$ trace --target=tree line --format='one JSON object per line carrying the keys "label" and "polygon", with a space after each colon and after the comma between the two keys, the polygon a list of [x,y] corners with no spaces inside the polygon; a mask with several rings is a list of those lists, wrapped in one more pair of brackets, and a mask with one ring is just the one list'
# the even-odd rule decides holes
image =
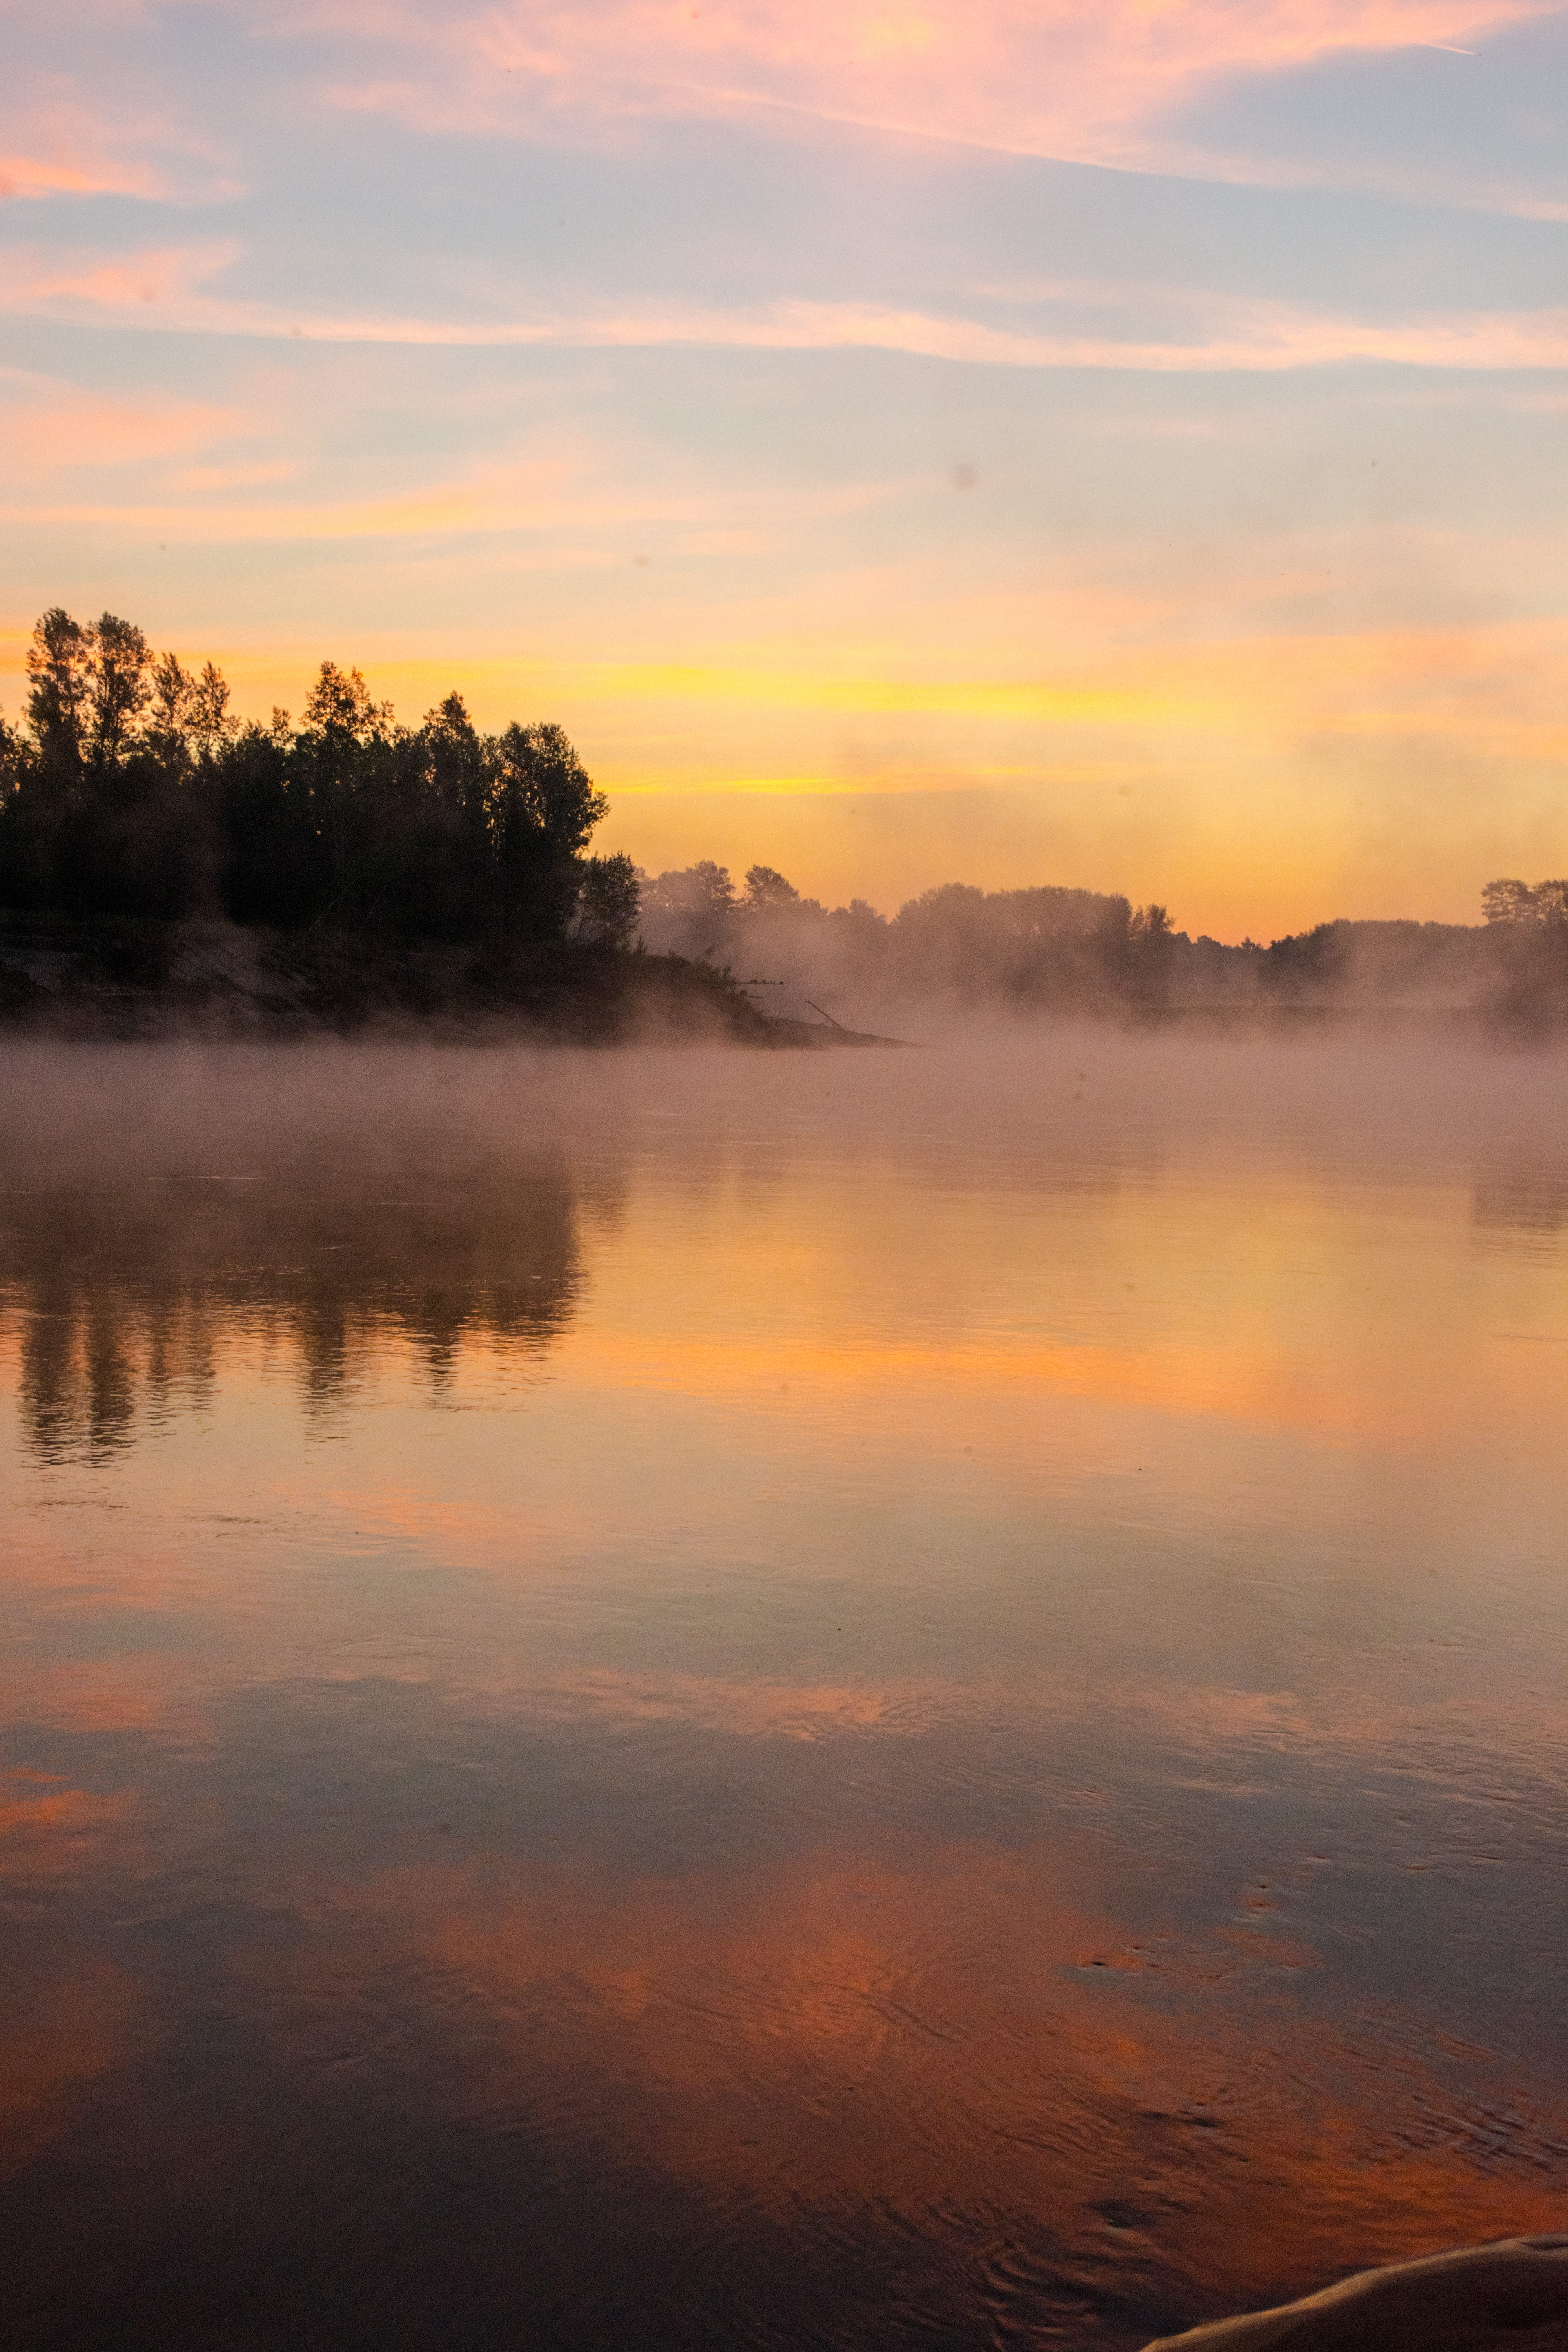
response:
{"label": "tree line", "polygon": [[538,943],[575,937],[624,947],[637,928],[638,879],[629,858],[590,856],[587,844],[607,807],[559,726],[517,724],[481,735],[455,691],[410,729],[373,698],[360,672],[323,660],[298,725],[279,708],[264,726],[232,714],[228,686],[210,660],[198,672],[153,649],[141,628],[109,613],[85,625],[56,606],[33,631],[24,725],[0,724],[0,906],[11,910],[163,920],[207,916],[296,931],[327,921],[409,942],[497,938]]}
{"label": "tree line", "polygon": [[738,887],[725,866],[710,860],[642,879],[640,926],[649,946],[730,961],[739,978],[763,983],[763,1003],[805,1001],[876,1018],[876,1011],[935,998],[974,1008],[1084,1012],[1256,1004],[1402,1004],[1489,1010],[1521,1018],[1568,1014],[1568,882],[1498,880],[1484,887],[1481,925],[1340,919],[1263,945],[1249,940],[1236,946],[1175,930],[1163,905],[1134,906],[1127,897],[1052,886],[988,892],[958,883],[937,887],[905,903],[889,919],[862,899],[830,908],[801,894],[774,868],[753,865]]}
{"label": "tree line", "polygon": [[1568,925],[1568,878],[1545,879],[1532,887],[1517,878],[1500,878],[1484,885],[1481,895],[1483,919],[1487,925],[1532,926],[1542,924],[1561,931]]}
{"label": "tree line", "polygon": [[990,892],[964,884],[940,885],[904,904],[890,919],[862,898],[831,909],[803,895],[774,867],[752,866],[738,889],[726,867],[706,859],[688,868],[641,877],[640,924],[648,946],[694,957],[721,957],[742,981],[782,984],[809,1002],[820,993],[895,1000],[936,995],[1059,1008],[1155,1004],[1164,1000],[1177,941],[1163,905],[1135,908],[1126,897],[1053,885]]}
{"label": "tree line", "polygon": [[593,856],[588,844],[607,806],[559,726],[517,724],[481,735],[455,691],[410,729],[372,696],[360,671],[322,661],[298,724],[281,709],[265,724],[239,721],[216,667],[189,669],[116,614],[83,625],[57,606],[34,629],[24,724],[0,723],[0,910],[158,922],[215,917],[288,933],[367,932],[387,942],[635,943],[731,971],[771,1010],[794,998],[889,1003],[929,997],[1063,1010],[1253,1001],[1498,1001],[1516,1009],[1568,998],[1568,881],[1494,880],[1482,892],[1483,926],[1334,921],[1270,945],[1233,947],[1173,930],[1163,906],[1058,886],[987,892],[958,883],[930,889],[887,918],[861,898],[831,909],[800,893],[776,868],[753,865],[741,887],[711,859],[648,877],[623,856]]}

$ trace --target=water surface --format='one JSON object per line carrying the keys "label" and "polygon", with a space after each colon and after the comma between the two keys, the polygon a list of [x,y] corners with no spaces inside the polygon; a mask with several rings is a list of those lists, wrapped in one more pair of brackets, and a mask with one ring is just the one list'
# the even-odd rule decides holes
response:
{"label": "water surface", "polygon": [[1041,1035],[876,1055],[7,1047],[0,1075],[0,1469],[5,1622],[0,1850],[0,2327],[18,2347],[1080,2347],[1098,2352],[1438,2244],[1561,2226],[1568,2172],[1568,2076],[1562,2046],[1568,1061],[1410,1031],[1370,1039]]}

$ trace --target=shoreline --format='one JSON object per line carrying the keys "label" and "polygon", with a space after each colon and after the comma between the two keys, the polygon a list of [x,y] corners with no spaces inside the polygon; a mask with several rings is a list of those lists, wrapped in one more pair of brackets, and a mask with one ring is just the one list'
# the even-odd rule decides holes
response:
{"label": "shoreline", "polygon": [[1211,2323],[1150,2341],[1143,2352],[1370,2352],[1374,2346],[1396,2352],[1559,2352],[1568,2338],[1568,2233],[1502,2240],[1357,2273],[1296,2302]]}
{"label": "shoreline", "polygon": [[611,1045],[651,1041],[722,1042],[772,1051],[891,1045],[900,1042],[824,1024],[774,1019],[759,1011],[726,971],[707,962],[574,940],[543,942],[472,941],[405,947],[345,930],[280,934],[219,922],[158,922],[0,916],[0,1034],[96,1042],[300,1042],[328,1037],[483,1044],[488,1042]]}
{"label": "shoreline", "polygon": [[[172,922],[0,913],[0,1034],[93,1041],[296,1042],[328,1037],[458,1043],[615,1045],[653,1042],[723,1043],[765,1051],[920,1050],[932,1041],[765,1013],[725,968],[702,960],[573,940],[532,943],[495,939],[406,946],[345,929],[282,933],[213,920]],[[1463,1036],[1504,1047],[1551,1045],[1568,1034],[1568,1006],[1555,997],[1521,1003],[1299,999],[1029,1003],[940,993],[903,1009],[917,1028],[932,1024],[943,1033],[1085,1024],[1172,1035],[1311,1037],[1352,1029]]]}

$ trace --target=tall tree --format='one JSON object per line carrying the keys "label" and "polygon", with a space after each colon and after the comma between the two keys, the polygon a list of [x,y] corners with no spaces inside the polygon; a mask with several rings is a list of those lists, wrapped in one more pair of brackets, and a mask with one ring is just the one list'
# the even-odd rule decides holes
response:
{"label": "tall tree", "polygon": [[137,720],[153,695],[148,675],[153,659],[145,634],[136,625],[105,611],[90,632],[89,696],[92,752],[100,761],[114,761],[127,747]]}
{"label": "tall tree", "polygon": [[0,734],[0,904],[166,919],[199,909],[293,929],[330,919],[406,939],[474,940],[500,930],[528,940],[625,938],[637,915],[637,876],[626,860],[585,861],[586,845],[606,805],[560,727],[514,725],[500,736],[480,736],[456,692],[429,710],[416,731],[397,725],[390,703],[376,702],[359,670],[322,662],[297,730],[281,709],[268,727],[237,725],[222,675],[210,661],[197,673],[171,652],[155,658],[142,630],[110,613],[87,626],[54,607],[39,620],[29,654],[28,732]]}
{"label": "tall tree", "polygon": [[574,936],[592,943],[621,949],[630,946],[640,911],[640,884],[637,870],[629,856],[620,853],[605,857],[590,857],[583,862],[577,908],[573,925]]}
{"label": "tall tree", "polygon": [[91,705],[94,634],[90,626],[77,623],[62,607],[48,609],[36,625],[26,664],[30,682],[26,704],[27,721],[45,760],[52,765],[79,768],[84,755]]}
{"label": "tall tree", "polygon": [[746,873],[744,893],[741,902],[742,908],[748,913],[773,912],[800,904],[800,893],[777,869],[755,864]]}
{"label": "tall tree", "polygon": [[606,797],[595,789],[563,731],[554,724],[524,726],[514,723],[494,743],[495,768],[490,804],[491,835],[499,887],[501,924],[504,930],[532,939],[560,936],[578,898],[577,862],[608,805]]}
{"label": "tall tree", "polygon": [[1535,894],[1530,886],[1520,879],[1504,877],[1487,883],[1481,892],[1483,918],[1487,924],[1531,922],[1537,919]]}

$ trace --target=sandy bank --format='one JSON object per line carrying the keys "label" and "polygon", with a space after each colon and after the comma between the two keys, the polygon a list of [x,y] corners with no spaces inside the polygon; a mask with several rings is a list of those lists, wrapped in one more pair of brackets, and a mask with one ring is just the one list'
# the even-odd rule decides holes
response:
{"label": "sandy bank", "polygon": [[1149,2345],[1150,2352],[1568,2352],[1568,2234],[1508,2240],[1358,2273],[1294,2304],[1215,2323]]}

